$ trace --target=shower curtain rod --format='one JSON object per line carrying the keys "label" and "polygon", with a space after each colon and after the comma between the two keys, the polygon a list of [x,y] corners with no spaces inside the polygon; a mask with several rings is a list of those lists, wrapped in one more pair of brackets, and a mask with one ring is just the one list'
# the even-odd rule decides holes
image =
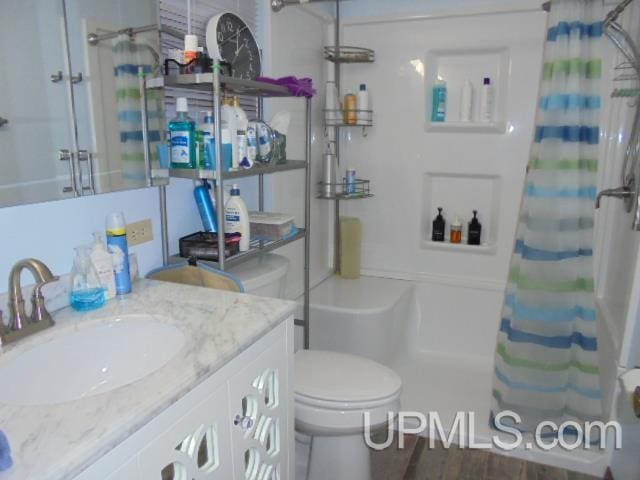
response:
{"label": "shower curtain rod", "polygon": [[[622,12],[633,0],[624,0],[619,4],[612,10],[606,15],[605,20],[606,23],[610,23],[616,20],[617,18]],[[551,3],[550,1],[547,1],[542,4],[542,10],[548,12],[550,11]]]}

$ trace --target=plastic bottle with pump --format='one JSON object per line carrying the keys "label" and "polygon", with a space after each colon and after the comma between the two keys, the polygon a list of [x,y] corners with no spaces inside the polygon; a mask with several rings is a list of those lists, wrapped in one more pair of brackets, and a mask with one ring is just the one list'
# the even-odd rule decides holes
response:
{"label": "plastic bottle with pump", "polygon": [[171,168],[188,168],[192,169],[196,168],[196,126],[194,120],[188,116],[188,106],[187,99],[183,97],[179,97],[176,101],[176,110],[177,114],[175,118],[169,122],[169,126],[171,153]]}
{"label": "plastic bottle with pump", "polygon": [[435,218],[432,223],[432,241],[443,242],[445,238],[445,231],[446,225],[443,215],[442,217],[442,212],[443,208],[438,206],[438,214]]}
{"label": "plastic bottle with pump", "polygon": [[237,184],[233,184],[232,188],[230,192],[230,196],[225,205],[225,233],[241,233],[241,238],[239,248],[240,252],[248,251],[250,247],[250,227],[248,210],[245,203],[240,196],[240,190]]}

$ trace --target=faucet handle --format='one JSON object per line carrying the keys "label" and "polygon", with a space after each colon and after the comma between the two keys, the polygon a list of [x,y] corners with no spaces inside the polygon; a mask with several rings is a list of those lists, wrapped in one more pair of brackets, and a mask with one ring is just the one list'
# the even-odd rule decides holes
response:
{"label": "faucet handle", "polygon": [[36,284],[33,290],[32,297],[32,303],[31,322],[34,323],[43,321],[51,326],[55,323],[46,309],[44,296],[42,293],[42,287],[59,279],[57,276],[52,276],[50,279]]}

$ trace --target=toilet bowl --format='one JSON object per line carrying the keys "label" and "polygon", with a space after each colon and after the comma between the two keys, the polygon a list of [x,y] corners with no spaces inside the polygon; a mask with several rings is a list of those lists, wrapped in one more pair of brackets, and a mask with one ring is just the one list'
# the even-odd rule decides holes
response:
{"label": "toilet bowl", "polygon": [[400,406],[401,379],[390,369],[366,358],[348,354],[326,351],[302,350],[295,354],[295,382],[294,386],[296,431],[312,436],[307,480],[371,480],[369,451],[364,438],[366,414],[371,432],[388,423],[390,411],[393,419]]}
{"label": "toilet bowl", "polygon": [[[364,438],[366,414],[371,431],[386,425],[389,420],[389,412],[395,415],[400,406],[401,379],[394,371],[370,359],[345,353],[315,350],[301,350],[296,353],[294,364],[295,370],[294,393],[296,434],[311,437],[307,480],[371,480],[369,451]],[[242,282],[246,292],[255,295],[282,297],[285,289],[285,280],[289,265],[287,258],[274,254],[267,254],[228,270]]]}

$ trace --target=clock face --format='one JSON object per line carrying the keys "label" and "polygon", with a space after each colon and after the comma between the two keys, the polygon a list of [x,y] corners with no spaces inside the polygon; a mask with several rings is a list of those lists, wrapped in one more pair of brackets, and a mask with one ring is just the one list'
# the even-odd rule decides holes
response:
{"label": "clock face", "polygon": [[226,13],[221,15],[217,23],[216,32],[216,38],[219,52],[222,60],[231,64],[233,78],[254,79],[261,74],[261,61],[258,46],[251,32],[245,23],[236,15],[230,13]]}

